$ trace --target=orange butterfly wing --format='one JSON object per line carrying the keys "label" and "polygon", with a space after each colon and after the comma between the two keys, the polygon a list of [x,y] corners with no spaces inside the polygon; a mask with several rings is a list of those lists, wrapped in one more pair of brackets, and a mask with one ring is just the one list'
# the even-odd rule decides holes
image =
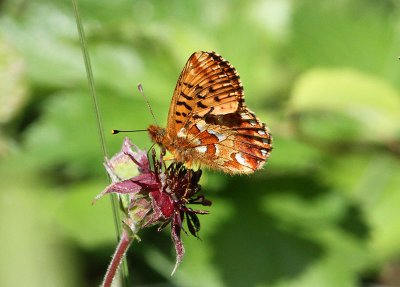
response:
{"label": "orange butterfly wing", "polygon": [[166,134],[172,146],[165,146],[172,151],[176,159],[189,164],[196,162],[229,173],[250,173],[262,167],[269,156],[272,148],[272,138],[268,129],[245,105],[242,85],[238,74],[233,66],[219,55],[213,52],[195,52],[188,60],[178,80],[172,100],[169,112]]}
{"label": "orange butterfly wing", "polygon": [[214,115],[232,113],[236,111],[239,105],[243,95],[243,88],[236,70],[226,61],[220,56],[212,52],[195,52],[188,60],[178,80],[171,103],[168,118],[168,122],[167,131],[171,138],[183,127],[189,123],[191,116],[201,117],[209,113]]}

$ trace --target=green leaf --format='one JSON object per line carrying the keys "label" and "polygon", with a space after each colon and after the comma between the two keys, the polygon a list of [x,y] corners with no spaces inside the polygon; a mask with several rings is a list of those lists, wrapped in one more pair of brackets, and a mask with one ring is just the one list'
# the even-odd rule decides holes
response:
{"label": "green leaf", "polygon": [[92,205],[93,198],[105,188],[104,181],[88,182],[80,184],[76,184],[69,186],[61,191],[65,194],[56,214],[57,220],[62,227],[65,236],[73,239],[86,248],[92,248],[112,242],[116,242],[116,236],[111,206],[109,198],[105,198],[97,201],[95,205]]}
{"label": "green leaf", "polygon": [[279,136],[273,138],[273,150],[266,166],[267,172],[276,172],[279,170],[285,171],[285,173],[302,171],[311,169],[316,167],[319,163],[323,155],[321,151],[305,143],[299,139],[292,138]]}
{"label": "green leaf", "polygon": [[52,286],[79,286],[79,271],[76,267],[76,262],[74,255],[65,243],[62,228],[54,215],[58,203],[59,195],[49,188],[43,177],[39,177],[35,168],[25,161],[24,153],[17,153],[1,160],[0,167],[0,213],[1,238],[0,236],[0,265],[0,286],[43,286],[43,282]]}
{"label": "green leaf", "polygon": [[400,227],[396,220],[400,215],[400,195],[399,191],[400,181],[400,163],[387,156],[377,156],[373,162],[369,165],[362,180],[359,195],[364,203],[366,216],[371,226],[371,248],[375,255],[377,260],[381,261],[393,259],[393,254],[400,254],[400,247],[398,243],[398,239],[400,235]]}
{"label": "green leaf", "polygon": [[397,29],[399,12],[397,3],[390,1],[375,1],[353,0],[327,1],[299,0],[293,6],[291,28],[291,40],[289,49],[294,57],[285,55],[303,70],[315,67],[350,67],[384,77],[393,84],[399,85],[400,81],[397,75],[398,63],[397,57],[400,46]]}
{"label": "green leaf", "polygon": [[4,124],[14,118],[17,113],[19,112],[26,102],[28,98],[28,89],[26,73],[26,63],[21,55],[7,40],[0,32],[0,124]]}
{"label": "green leaf", "polygon": [[[332,159],[330,165],[322,168],[322,173],[325,182],[332,186],[338,192],[345,195],[350,202],[354,202],[362,211],[362,218],[367,224],[370,231],[370,245],[371,251],[377,261],[382,261],[390,259],[393,255],[400,252],[400,248],[398,244],[398,239],[400,235],[400,228],[395,219],[400,216],[400,196],[398,191],[400,175],[400,163],[396,160],[392,158],[391,154],[381,152],[371,152],[368,156],[360,152],[343,155]],[[359,226],[353,226],[352,229],[356,230]]]}
{"label": "green leaf", "polygon": [[374,142],[385,143],[399,139],[400,133],[400,95],[398,91],[383,79],[349,69],[313,69],[299,78],[293,90],[289,105],[290,112],[299,118],[299,126],[316,138],[327,138],[339,141]]}
{"label": "green leaf", "polygon": [[75,45],[71,45],[72,39],[76,39],[76,27],[72,17],[53,5],[46,6],[32,4],[34,5],[28,5],[24,15],[23,21],[18,21],[14,19],[6,17],[1,19],[0,29],[21,52],[27,64],[27,72],[30,80],[37,84],[47,87],[69,87],[79,85],[87,85],[84,72],[80,47],[77,40]]}
{"label": "green leaf", "polygon": [[[80,91],[72,91],[55,94],[45,102],[45,108],[40,119],[31,125],[25,135],[25,147],[28,151],[26,157],[37,164],[42,170],[45,166],[61,169],[69,176],[77,178],[90,174],[100,175],[104,174],[103,157],[99,141],[93,108],[88,94]],[[146,118],[150,118],[148,111],[131,99],[122,98],[98,93],[100,98],[100,111],[103,116],[105,131],[106,142],[110,155],[120,149],[123,140],[123,136],[111,134],[111,129],[119,128],[130,129],[147,127]],[[130,135],[134,143],[140,147],[149,146],[149,138],[146,132]]]}

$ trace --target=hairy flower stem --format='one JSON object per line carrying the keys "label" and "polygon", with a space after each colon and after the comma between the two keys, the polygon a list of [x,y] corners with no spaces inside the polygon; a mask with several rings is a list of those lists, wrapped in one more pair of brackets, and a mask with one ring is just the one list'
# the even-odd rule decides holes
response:
{"label": "hairy flower stem", "polygon": [[123,228],[120,240],[113,256],[110,264],[105,275],[103,282],[102,287],[110,287],[112,283],[120,265],[128,249],[134,238],[133,236],[129,236],[131,235]]}

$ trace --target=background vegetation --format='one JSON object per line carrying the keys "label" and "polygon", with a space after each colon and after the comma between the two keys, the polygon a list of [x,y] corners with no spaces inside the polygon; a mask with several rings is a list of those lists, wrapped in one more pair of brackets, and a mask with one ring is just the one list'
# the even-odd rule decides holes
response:
{"label": "background vegetation", "polygon": [[[254,175],[233,177],[208,171],[202,179],[203,190],[213,202],[210,215],[202,217],[201,241],[184,236],[187,253],[175,276],[169,276],[174,263],[174,250],[167,231],[158,234],[154,228],[141,232],[142,242],[133,244],[129,253],[130,274],[133,286],[375,286],[400,286],[400,189],[400,62],[400,5],[396,0],[343,0],[335,1],[295,0],[216,1],[80,0],[81,15],[84,22],[105,131],[109,154],[119,151],[123,136],[113,136],[107,132],[113,128],[145,129],[153,121],[143,100],[136,90],[137,83],[141,81],[159,122],[165,124],[170,100],[180,71],[190,54],[198,50],[215,50],[231,62],[240,73],[245,89],[247,103],[270,128],[274,137],[274,149],[267,167]],[[1,1],[0,36],[0,286],[96,286],[100,282],[116,243],[115,232],[109,200],[103,199],[92,207],[91,201],[107,184],[99,141],[71,4],[67,1],[37,0]],[[150,148],[149,138],[145,133],[132,135],[132,140],[142,148]]]}

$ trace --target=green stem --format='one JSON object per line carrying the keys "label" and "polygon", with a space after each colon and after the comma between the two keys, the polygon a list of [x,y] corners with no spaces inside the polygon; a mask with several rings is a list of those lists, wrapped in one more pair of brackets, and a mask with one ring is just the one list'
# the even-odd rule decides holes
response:
{"label": "green stem", "polygon": [[[84,31],[79,12],[79,9],[76,0],[71,0],[72,2],[73,8],[81,45],[85,66],[91,96],[96,117],[97,128],[103,154],[104,157],[108,157],[105,141],[104,130],[98,104],[95,86],[94,79],[91,67],[90,59],[86,44]],[[111,195],[111,202],[114,221],[115,229],[116,227],[117,240],[119,240],[119,235],[122,234],[121,221],[119,212],[118,195]],[[125,284],[122,285],[128,286],[128,267],[125,258],[122,263],[123,267],[121,270],[121,276]]]}

